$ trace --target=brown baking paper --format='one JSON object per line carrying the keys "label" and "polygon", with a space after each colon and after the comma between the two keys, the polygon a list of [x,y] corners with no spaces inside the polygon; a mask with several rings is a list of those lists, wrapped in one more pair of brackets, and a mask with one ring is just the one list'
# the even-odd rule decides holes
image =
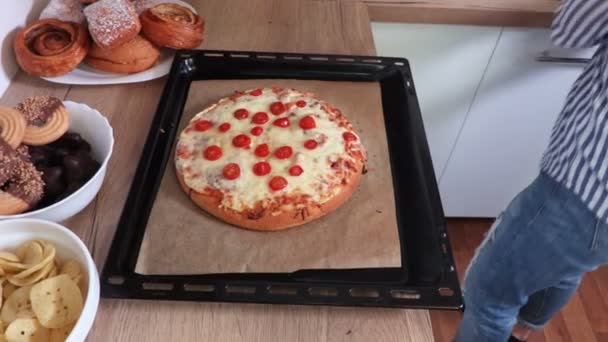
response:
{"label": "brown baking paper", "polygon": [[304,269],[334,269],[376,267],[401,267],[393,190],[379,86],[375,83],[330,82],[289,80],[258,80],[236,81],[226,81],[193,81],[180,125],[179,133],[194,115],[212,103],[238,90],[271,86],[289,87],[312,92],[341,110],[353,124],[368,152],[367,172],[362,178],[360,185],[349,201],[337,210],[324,217],[301,226],[280,232],[255,232],[234,227],[209,215],[192,203],[177,183],[174,169],[173,156],[167,167],[149,219],[135,272],[142,274],[192,274],[254,272],[288,272]]}

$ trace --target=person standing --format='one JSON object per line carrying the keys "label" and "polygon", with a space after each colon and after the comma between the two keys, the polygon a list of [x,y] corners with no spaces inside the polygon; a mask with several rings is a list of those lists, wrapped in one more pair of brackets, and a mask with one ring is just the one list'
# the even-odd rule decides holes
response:
{"label": "person standing", "polygon": [[597,51],[571,89],[563,109],[553,129],[549,145],[542,159],[540,174],[529,186],[516,196],[495,222],[473,258],[465,275],[464,290],[465,313],[455,338],[455,342],[478,342],[525,341],[532,331],[541,329],[568,301],[579,285],[583,275],[608,262],[608,0],[563,0],[552,23],[552,40],[556,45],[568,48],[584,48],[598,46]]}

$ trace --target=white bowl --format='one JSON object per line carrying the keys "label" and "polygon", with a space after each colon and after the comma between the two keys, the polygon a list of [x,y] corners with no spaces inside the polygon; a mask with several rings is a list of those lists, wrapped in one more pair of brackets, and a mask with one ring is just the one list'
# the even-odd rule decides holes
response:
{"label": "white bowl", "polygon": [[79,189],[64,199],[52,205],[37,210],[15,215],[0,215],[0,220],[19,218],[35,218],[59,222],[63,221],[73,216],[81,211],[92,201],[99,191],[102,185],[106,172],[108,163],[112,154],[114,142],[113,134],[113,130],[106,118],[96,110],[86,105],[65,100],[64,104],[70,115],[70,126],[69,131],[79,133],[92,147],[92,157],[101,164],[99,169],[94,176]]}
{"label": "white bowl", "polygon": [[0,250],[11,250],[17,247],[22,243],[31,240],[38,239],[42,239],[53,243],[56,248],[56,252],[57,258],[61,261],[68,259],[73,259],[79,262],[82,266],[87,275],[87,292],[83,293],[84,305],[81,315],[66,341],[69,342],[84,341],[93,324],[96,314],[99,302],[100,294],[100,286],[98,273],[93,260],[87,248],[81,240],[70,230],[54,222],[35,219],[15,219],[0,222]]}

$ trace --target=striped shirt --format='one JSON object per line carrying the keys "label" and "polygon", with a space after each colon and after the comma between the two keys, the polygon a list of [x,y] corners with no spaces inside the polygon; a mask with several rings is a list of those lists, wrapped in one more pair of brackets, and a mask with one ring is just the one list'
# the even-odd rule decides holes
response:
{"label": "striped shirt", "polygon": [[608,0],[563,0],[554,20],[552,30],[552,40],[556,45],[569,48],[582,48],[598,46],[597,51],[573,86],[568,96],[564,107],[553,129],[549,146],[544,155],[541,164],[541,169],[557,181],[572,191],[602,220],[608,222]]}

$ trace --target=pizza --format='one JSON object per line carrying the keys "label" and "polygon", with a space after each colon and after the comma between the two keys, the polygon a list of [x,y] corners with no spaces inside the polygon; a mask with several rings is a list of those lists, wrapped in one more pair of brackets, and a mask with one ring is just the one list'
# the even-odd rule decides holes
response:
{"label": "pizza", "polygon": [[274,87],[237,92],[213,104],[194,116],[179,136],[175,152],[176,173],[180,185],[193,202],[210,214],[232,225],[253,230],[274,231],[300,225],[330,213],[347,201],[356,189],[365,170],[366,153],[359,137],[347,119],[340,111],[326,102],[316,99],[313,94],[292,89],[286,89]]}

